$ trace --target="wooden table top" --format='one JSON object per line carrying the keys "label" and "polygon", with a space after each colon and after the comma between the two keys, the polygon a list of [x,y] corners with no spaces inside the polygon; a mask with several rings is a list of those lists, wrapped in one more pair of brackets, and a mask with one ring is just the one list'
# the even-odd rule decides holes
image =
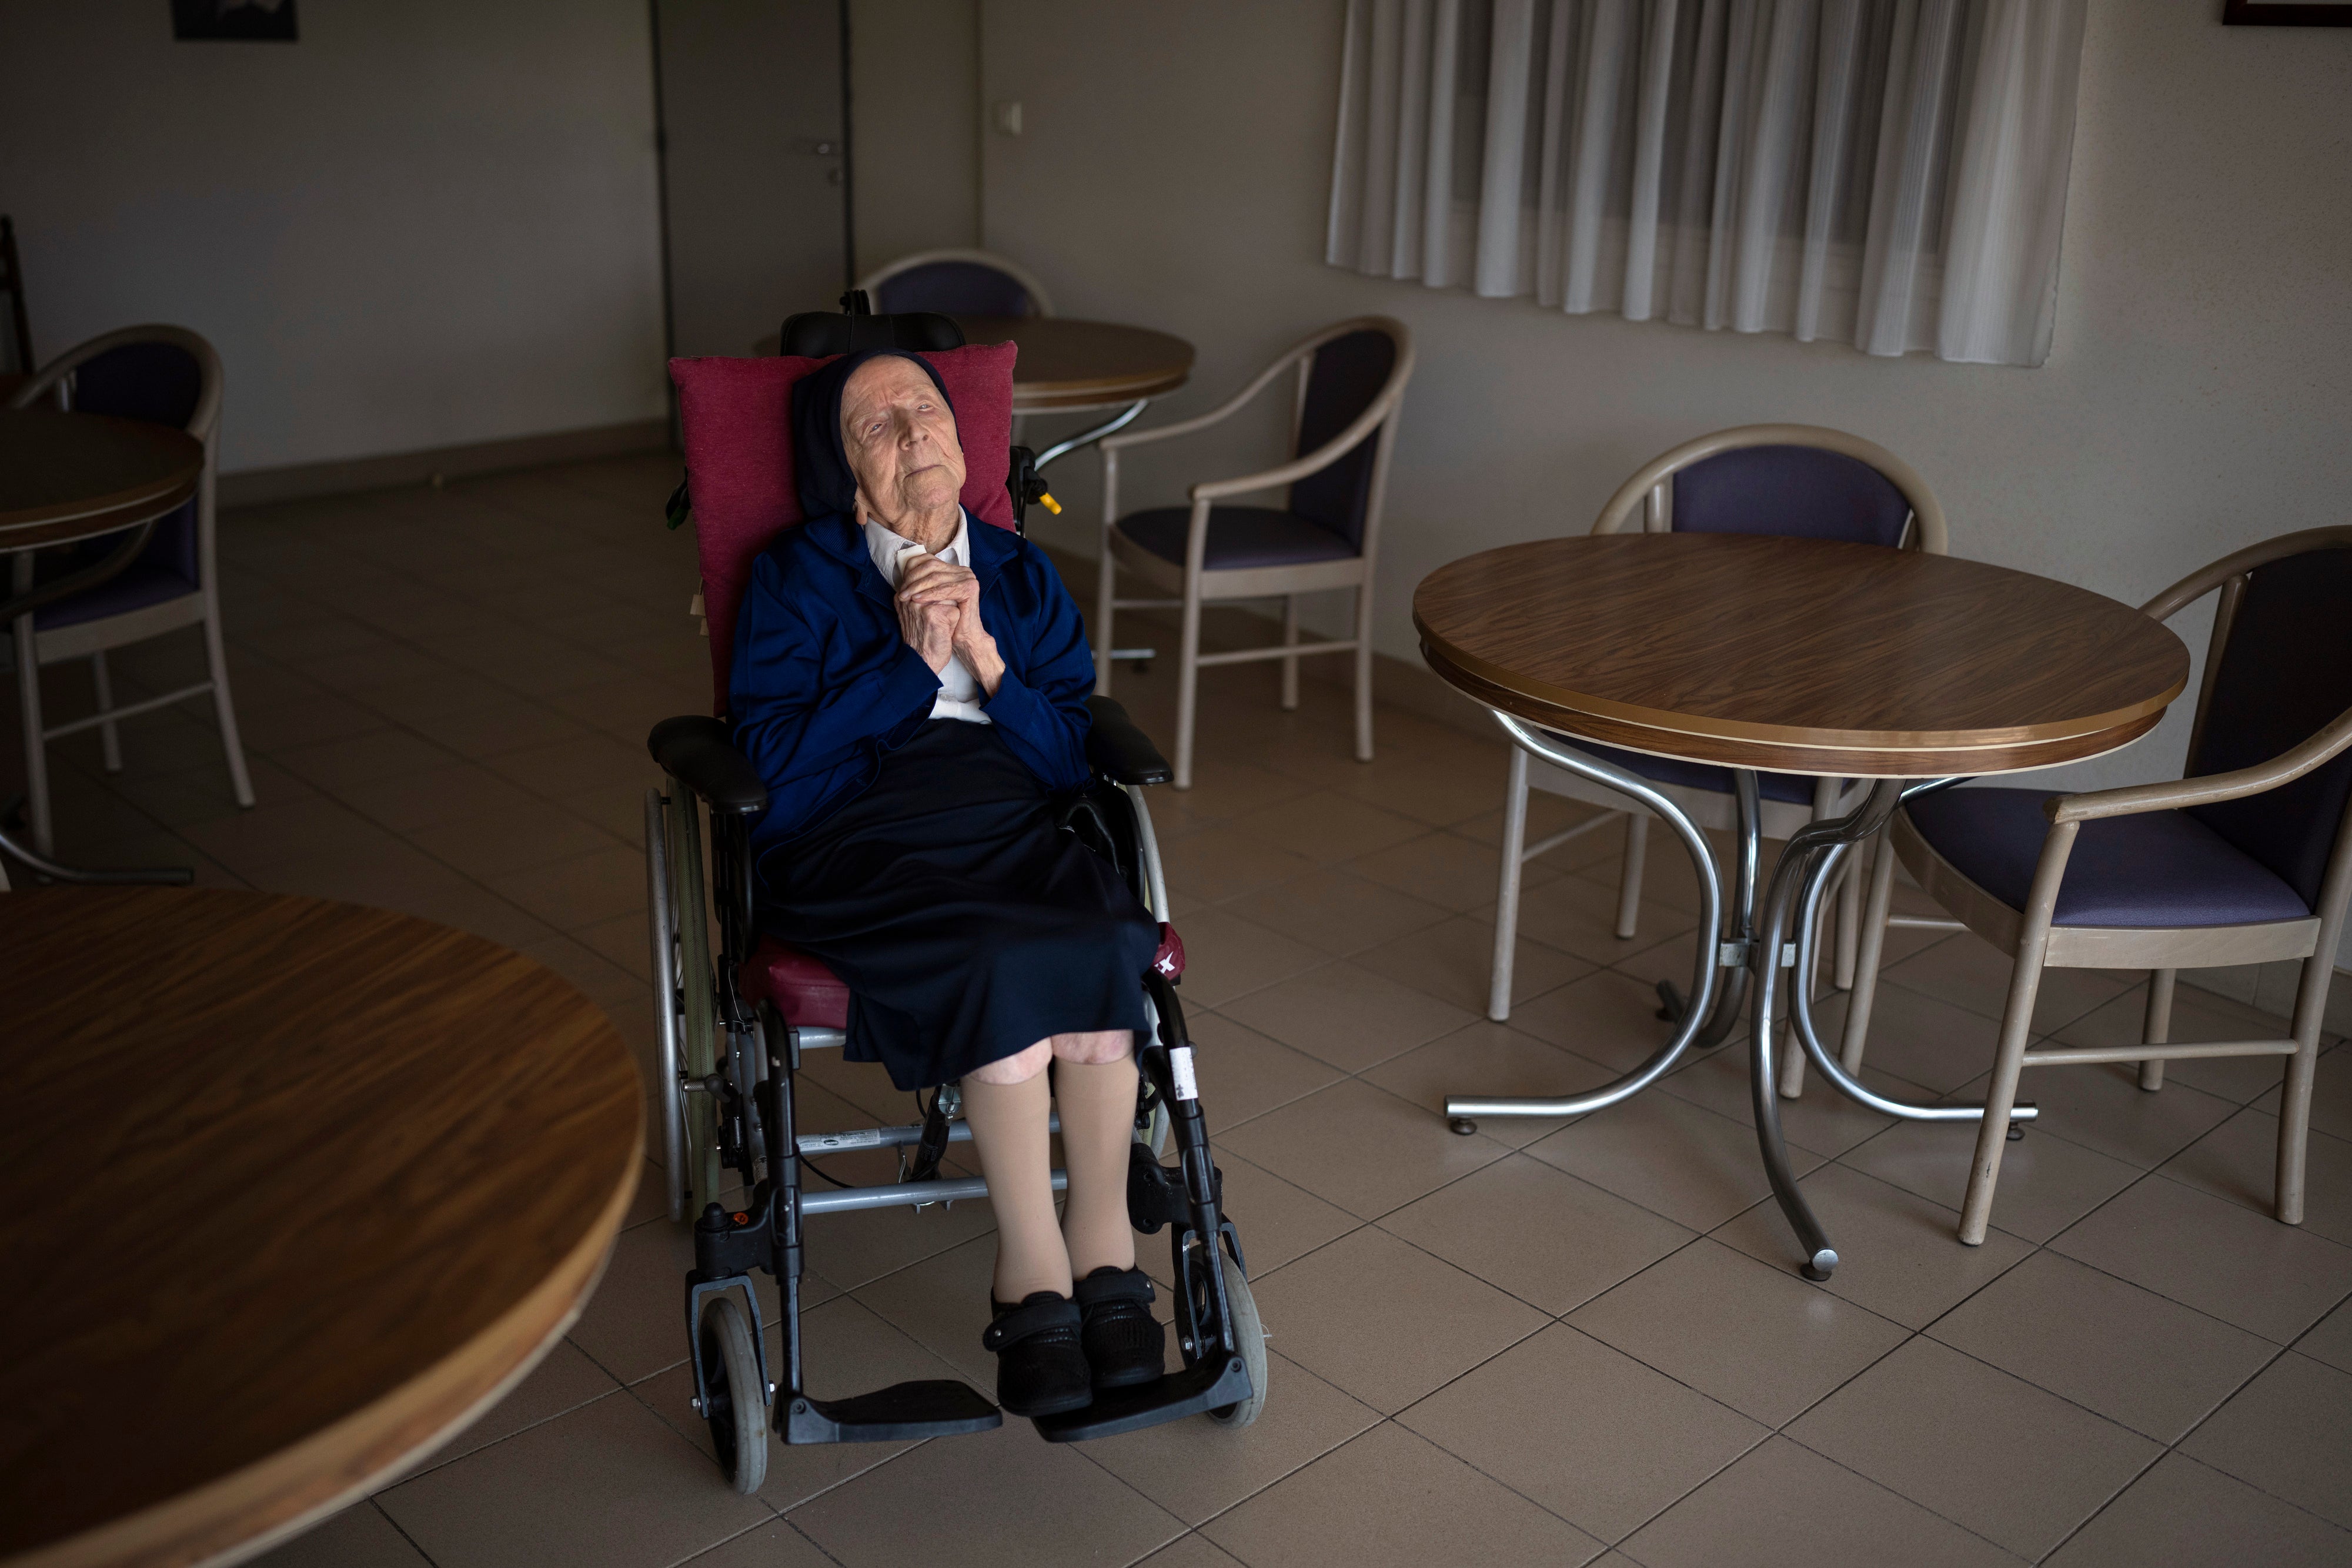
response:
{"label": "wooden table top", "polygon": [[1712,763],[1831,776],[1918,778],[2009,771],[2075,760],[2125,745],[2153,727],[2189,676],[2189,651],[2170,631],[2129,607],[2077,587],[1983,563],[1870,546],[1761,536],[1666,533],[1576,537],[1504,547],[1458,560],[1430,575],[1416,590],[1413,618],[1431,667],[1475,699],[1554,729],[1612,745]]}
{"label": "wooden table top", "polygon": [[44,409],[0,412],[0,551],[63,543],[126,528],[168,513],[194,496],[205,460],[203,444],[184,432],[148,422]]}
{"label": "wooden table top", "polygon": [[953,317],[970,343],[1015,342],[1020,350],[1015,368],[1014,413],[1024,413],[1095,407],[1130,402],[1177,390],[1186,383],[1195,357],[1193,346],[1181,339],[1149,329],[1057,317],[958,316]]}
{"label": "wooden table top", "polygon": [[304,898],[220,890],[60,888],[0,894],[0,1560],[12,1564],[187,1564],[269,1537],[362,1493],[463,1426],[522,1376],[574,1318],[603,1268],[642,1166],[639,1079],[627,1049],[602,1012],[551,970],[483,939],[390,912]]}

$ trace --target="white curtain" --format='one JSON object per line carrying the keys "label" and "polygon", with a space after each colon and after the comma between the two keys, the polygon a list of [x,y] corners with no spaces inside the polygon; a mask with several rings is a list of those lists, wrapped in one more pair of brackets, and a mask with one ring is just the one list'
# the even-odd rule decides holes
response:
{"label": "white curtain", "polygon": [[1349,0],[1326,260],[1371,275],[1537,300],[1567,311],[1844,340],[1879,356],[1927,349],[1944,360],[2038,366],[2049,353],[2086,0]]}

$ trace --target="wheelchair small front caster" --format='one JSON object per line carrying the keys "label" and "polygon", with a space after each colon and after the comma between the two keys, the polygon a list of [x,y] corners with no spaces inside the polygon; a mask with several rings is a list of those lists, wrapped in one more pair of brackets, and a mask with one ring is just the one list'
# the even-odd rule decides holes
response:
{"label": "wheelchair small front caster", "polygon": [[1449,1131],[1457,1135],[1469,1136],[1477,1133],[1477,1124],[1474,1119],[1464,1116],[1453,1116],[1448,1118],[1447,1124]]}
{"label": "wheelchair small front caster", "polygon": [[700,1347],[707,1394],[698,1412],[709,1425],[717,1460],[737,1493],[754,1495],[765,1481],[769,1448],[768,1409],[759,1361],[746,1316],[731,1295],[715,1295],[705,1306],[700,1325]]}
{"label": "wheelchair small front caster", "polygon": [[2005,1136],[2007,1141],[2012,1143],[2023,1140],[2026,1134],[2025,1124],[2012,1120],[2007,1126]]}

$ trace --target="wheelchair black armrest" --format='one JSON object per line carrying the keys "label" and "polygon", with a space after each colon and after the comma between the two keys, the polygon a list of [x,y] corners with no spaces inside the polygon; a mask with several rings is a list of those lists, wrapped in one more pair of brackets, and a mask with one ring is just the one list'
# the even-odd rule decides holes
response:
{"label": "wheelchair black armrest", "polygon": [[1096,695],[1087,698],[1092,720],[1087,744],[1087,761],[1100,774],[1117,783],[1136,786],[1167,783],[1172,779],[1172,768],[1150,738],[1136,726],[1120,705],[1109,697]]}
{"label": "wheelchair black armrest", "polygon": [[655,726],[648,737],[648,748],[654,760],[667,773],[688,786],[714,810],[750,816],[765,811],[770,801],[766,785],[750,761],[731,745],[724,722],[699,715],[672,717]]}

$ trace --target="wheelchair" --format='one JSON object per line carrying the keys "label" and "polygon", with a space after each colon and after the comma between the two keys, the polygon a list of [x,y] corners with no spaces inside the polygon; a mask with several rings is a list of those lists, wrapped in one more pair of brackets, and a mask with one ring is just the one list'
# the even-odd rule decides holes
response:
{"label": "wheelchair", "polygon": [[[787,1444],[911,1440],[996,1428],[1003,1413],[968,1383],[949,1379],[907,1382],[841,1399],[818,1399],[806,1393],[800,1315],[810,1217],[985,1197],[986,1180],[942,1173],[948,1146],[969,1140],[954,1083],[916,1099],[920,1120],[896,1125],[803,1133],[794,1106],[803,1053],[844,1046],[850,998],[845,986],[818,960],[758,933],[748,834],[769,803],[765,785],[718,718],[688,715],[656,725],[647,745],[664,781],[646,796],[646,842],[666,1169],[672,1221],[692,1215],[695,1264],[685,1279],[684,1303],[698,1413],[709,1423],[718,1459],[738,1492],[754,1493],[765,1479],[770,1430]],[[1113,700],[1092,697],[1088,785],[1056,806],[1060,825],[1108,862],[1161,926],[1162,943],[1150,971],[1139,977],[1153,1028],[1138,1044],[1139,1088],[1127,1192],[1131,1224],[1146,1236],[1169,1231],[1179,1370],[1136,1387],[1101,1390],[1087,1408],[1034,1422],[1046,1441],[1069,1442],[1127,1432],[1195,1415],[1234,1427],[1255,1419],[1268,1388],[1264,1337],[1235,1226],[1224,1213],[1177,988],[1183,973],[1144,790],[1172,777],[1168,762]],[[786,321],[782,353],[814,359],[880,345],[938,352],[963,346],[961,331],[944,316],[873,316],[853,292],[843,314],[806,313]],[[694,514],[707,601],[741,573],[712,572],[719,557],[744,569],[772,541],[775,527],[728,527]],[[811,1191],[803,1180],[811,1155],[886,1148],[898,1151],[898,1181]],[[1016,532],[1030,503],[1046,498],[1028,451],[1012,446],[1007,484]],[[771,1363],[753,1270],[769,1272],[779,1286],[781,1350]],[[681,400],[691,482],[729,455],[698,451],[695,409]],[[683,484],[670,505],[673,526],[695,507]],[[714,622],[712,653],[723,671],[728,641]]]}

